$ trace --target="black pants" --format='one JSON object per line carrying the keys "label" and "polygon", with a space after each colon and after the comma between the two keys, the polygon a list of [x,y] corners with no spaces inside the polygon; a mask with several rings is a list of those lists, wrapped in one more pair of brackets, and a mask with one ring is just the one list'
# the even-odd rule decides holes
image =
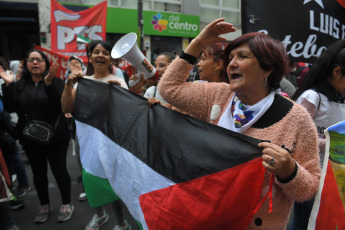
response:
{"label": "black pants", "polygon": [[31,142],[23,141],[23,147],[27,155],[33,174],[33,179],[35,187],[36,188],[41,205],[50,204],[48,189],[48,178],[47,174],[48,170],[48,161],[52,172],[54,176],[61,194],[62,204],[67,204],[71,202],[71,180],[67,168],[66,162],[69,140],[63,141],[53,141],[48,145],[42,145]]}
{"label": "black pants", "polygon": [[0,202],[0,230],[6,230],[14,226],[15,225],[14,218],[12,214],[11,207],[10,209],[10,204],[7,200],[6,202]]}

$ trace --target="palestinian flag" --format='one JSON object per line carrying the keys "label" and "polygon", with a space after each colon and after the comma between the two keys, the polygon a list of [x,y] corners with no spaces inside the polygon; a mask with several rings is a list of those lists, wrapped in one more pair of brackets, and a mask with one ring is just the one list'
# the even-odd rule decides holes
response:
{"label": "palestinian flag", "polygon": [[[99,181],[100,186],[111,187],[114,193],[123,201],[134,218],[141,223],[143,229],[157,230],[166,229],[246,229],[254,214],[254,210],[260,201],[264,172],[261,156],[261,150],[258,146],[259,140],[234,132],[171,110],[159,105],[155,105],[150,109],[146,99],[120,87],[86,79],[81,79],[77,87],[75,114],[82,164],[87,174],[93,176],[93,182]],[[102,190],[92,195],[86,190],[89,199],[103,197]],[[118,198],[114,196],[110,196],[112,200]]]}
{"label": "palestinian flag", "polygon": [[76,39],[77,43],[81,44],[86,43],[86,44],[92,42],[90,41],[92,40],[87,37],[81,35],[77,35],[77,41]]}
{"label": "palestinian flag", "polygon": [[325,158],[318,191],[316,195],[315,200],[309,221],[308,230],[322,230],[326,229],[335,230],[345,229],[345,151],[345,120],[330,127],[325,130],[326,140],[326,147]]}

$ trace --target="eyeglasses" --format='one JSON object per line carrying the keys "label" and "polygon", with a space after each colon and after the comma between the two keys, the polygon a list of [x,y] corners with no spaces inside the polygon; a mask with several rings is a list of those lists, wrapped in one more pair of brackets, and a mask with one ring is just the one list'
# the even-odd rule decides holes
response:
{"label": "eyeglasses", "polygon": [[26,60],[28,61],[26,62],[33,63],[35,61],[39,63],[46,61],[42,58],[30,58]]}

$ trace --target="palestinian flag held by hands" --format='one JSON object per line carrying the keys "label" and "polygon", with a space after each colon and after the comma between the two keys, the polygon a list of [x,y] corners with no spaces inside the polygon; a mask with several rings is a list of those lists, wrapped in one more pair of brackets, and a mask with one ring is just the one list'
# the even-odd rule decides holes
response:
{"label": "palestinian flag held by hands", "polygon": [[[260,200],[264,173],[261,156],[261,150],[258,146],[259,140],[233,132],[217,126],[171,110],[159,105],[155,105],[150,108],[146,99],[120,87],[86,79],[80,79],[77,89],[75,113],[78,139],[80,143],[81,160],[85,171],[93,177],[93,181],[99,181],[100,186],[111,187],[114,193],[123,201],[134,218],[141,224],[143,229],[157,230],[166,229],[246,229],[254,214],[253,212]],[[89,199],[103,197],[102,190],[95,194],[87,194]],[[112,200],[118,198],[113,196]]]}
{"label": "palestinian flag held by hands", "polygon": [[325,130],[326,140],[326,144],[325,159],[323,164],[322,173],[318,190],[310,217],[309,221],[308,230],[325,230],[323,229],[332,230],[338,230],[345,229],[345,151],[345,120],[330,127]]}

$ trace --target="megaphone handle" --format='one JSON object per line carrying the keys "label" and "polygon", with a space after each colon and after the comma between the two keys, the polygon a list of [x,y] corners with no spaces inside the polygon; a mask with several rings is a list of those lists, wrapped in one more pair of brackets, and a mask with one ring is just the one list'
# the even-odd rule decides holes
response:
{"label": "megaphone handle", "polygon": [[128,83],[130,88],[131,88],[137,84],[140,80],[140,78],[135,79],[137,80],[129,80],[129,82]]}

